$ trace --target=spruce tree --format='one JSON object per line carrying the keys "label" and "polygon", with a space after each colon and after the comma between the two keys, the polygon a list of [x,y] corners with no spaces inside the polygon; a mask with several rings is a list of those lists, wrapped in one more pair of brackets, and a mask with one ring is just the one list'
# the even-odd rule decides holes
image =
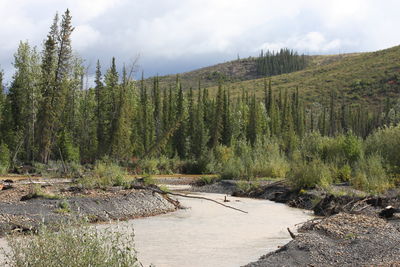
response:
{"label": "spruce tree", "polygon": [[70,38],[73,28],[71,25],[71,17],[68,8],[62,17],[61,26],[59,32],[57,26],[57,14],[46,40],[42,60],[42,102],[39,110],[38,121],[39,155],[41,163],[47,163],[50,157],[55,135],[60,125],[60,120],[65,103],[66,97],[65,93],[66,87],[64,82],[69,73],[71,64],[70,60],[72,51]]}

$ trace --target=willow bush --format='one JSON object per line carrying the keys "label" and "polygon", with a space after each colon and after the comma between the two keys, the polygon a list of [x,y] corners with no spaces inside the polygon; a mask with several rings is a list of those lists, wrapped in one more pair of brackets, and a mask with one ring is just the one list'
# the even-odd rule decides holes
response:
{"label": "willow bush", "polygon": [[44,227],[37,235],[32,234],[16,238],[12,235],[7,238],[11,251],[8,255],[8,261],[12,267],[42,267],[46,266],[59,267],[85,267],[89,266],[104,267],[114,266],[119,267],[131,267],[140,266],[136,256],[133,240],[133,234],[126,235],[108,230],[98,230],[92,227],[83,226],[78,228],[64,227],[58,233]]}

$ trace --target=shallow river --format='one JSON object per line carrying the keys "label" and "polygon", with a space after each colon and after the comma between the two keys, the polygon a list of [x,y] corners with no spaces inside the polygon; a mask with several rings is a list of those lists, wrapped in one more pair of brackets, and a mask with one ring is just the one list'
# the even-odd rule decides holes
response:
{"label": "shallow river", "polygon": [[[285,228],[290,227],[292,231],[295,229],[294,225],[312,218],[309,212],[268,201],[243,198],[228,197],[229,205],[247,211],[248,215],[226,208],[206,200],[179,198],[179,200],[187,209],[163,215],[117,223],[113,223],[110,227],[134,228],[135,236],[135,246],[138,253],[138,257],[144,266],[148,266],[152,263],[159,267],[185,267],[240,266],[256,260],[262,255],[277,249],[277,247],[290,241],[290,236]],[[199,193],[198,195],[222,201],[225,196],[220,194],[211,194]]]}

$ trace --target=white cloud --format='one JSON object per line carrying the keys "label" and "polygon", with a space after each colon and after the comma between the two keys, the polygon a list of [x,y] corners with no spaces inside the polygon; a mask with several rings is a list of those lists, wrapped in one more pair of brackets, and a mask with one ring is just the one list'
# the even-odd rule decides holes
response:
{"label": "white cloud", "polygon": [[297,35],[280,42],[267,42],[263,44],[257,48],[258,51],[262,49],[267,50],[276,51],[282,48],[289,48],[294,49],[301,52],[324,53],[331,51],[337,51],[344,45],[349,45],[353,44],[348,40],[334,39],[328,40],[323,34],[319,32],[310,32],[304,35]]}
{"label": "white cloud", "polygon": [[[387,0],[383,2],[378,0],[150,0],[144,1],[132,0],[0,0],[0,65],[10,72],[12,56],[16,49],[19,41],[28,39],[32,45],[40,45],[45,37],[56,11],[63,12],[66,8],[70,8],[75,28],[73,35],[73,47],[85,58],[93,63],[98,57],[105,63],[114,55],[122,61],[128,61],[138,53],[142,54],[141,63],[148,73],[168,73],[184,70],[186,62],[201,60],[202,64],[213,64],[222,59],[233,59],[239,52],[240,56],[255,55],[262,48],[276,49],[287,47],[310,53],[330,53],[373,50],[381,49],[398,44],[400,40],[400,32],[397,28],[400,23],[398,12],[400,4],[399,0]],[[146,62],[157,62],[161,63],[156,65]],[[180,69],[176,69],[175,65],[181,65]]]}
{"label": "white cloud", "polygon": [[101,35],[98,31],[94,29],[89,25],[80,25],[76,27],[75,26],[72,37],[72,44],[74,48],[80,51],[82,51],[88,48],[91,49],[96,46],[101,37]]}

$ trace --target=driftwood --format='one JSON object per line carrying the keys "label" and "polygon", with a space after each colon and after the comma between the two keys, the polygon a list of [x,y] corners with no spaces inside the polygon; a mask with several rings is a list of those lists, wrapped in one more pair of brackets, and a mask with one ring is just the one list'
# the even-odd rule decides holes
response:
{"label": "driftwood", "polygon": [[289,229],[291,228],[287,228],[287,230],[289,233],[292,239],[295,239],[296,237],[296,235]]}
{"label": "driftwood", "polygon": [[231,206],[224,204],[212,199],[204,197],[198,196],[191,196],[183,194],[168,192],[163,191],[156,187],[150,187],[134,185],[133,188],[135,189],[139,189],[150,190],[156,193],[158,193],[164,195],[171,195],[189,198],[196,199],[200,199],[210,201],[225,207],[228,208],[247,214],[248,212]]}

